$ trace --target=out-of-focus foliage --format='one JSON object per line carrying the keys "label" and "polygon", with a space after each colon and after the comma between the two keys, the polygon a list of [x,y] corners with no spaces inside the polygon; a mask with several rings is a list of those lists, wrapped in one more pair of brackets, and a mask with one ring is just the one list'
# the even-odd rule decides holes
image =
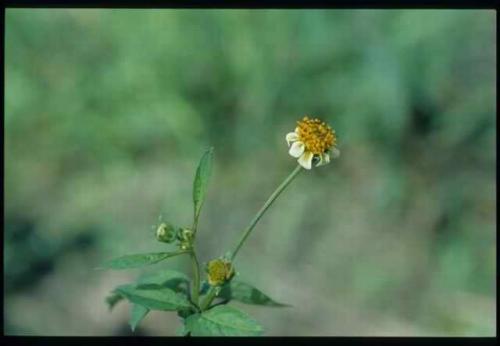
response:
{"label": "out-of-focus foliage", "polygon": [[[255,10],[52,10],[7,9],[6,13],[5,74],[5,154],[4,317],[6,334],[77,335],[117,335],[129,333],[127,304],[118,304],[111,315],[104,301],[111,288],[136,278],[141,271],[113,273],[93,270],[101,261],[128,253],[168,251],[168,245],[156,242],[153,228],[160,216],[177,225],[189,225],[192,219],[191,188],[198,158],[210,145],[215,147],[214,173],[200,220],[198,243],[204,263],[236,243],[240,232],[276,186],[297,164],[287,153],[284,135],[295,127],[295,121],[306,114],[323,118],[336,129],[342,156],[329,165],[300,175],[260,222],[235,262],[242,281],[251,281],[275,298],[301,308],[244,308],[266,327],[266,335],[495,335],[496,211],[495,184],[495,93],[495,11]],[[151,311],[135,332],[139,335],[173,335],[180,325],[176,317]],[[160,268],[190,268],[185,258],[178,257],[156,265]]]}

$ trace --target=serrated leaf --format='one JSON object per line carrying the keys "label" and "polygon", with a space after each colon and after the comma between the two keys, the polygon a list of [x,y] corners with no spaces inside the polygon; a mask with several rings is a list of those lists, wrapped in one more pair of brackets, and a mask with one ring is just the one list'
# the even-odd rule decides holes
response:
{"label": "serrated leaf", "polygon": [[106,298],[106,302],[110,311],[113,309],[116,304],[124,299],[122,295],[118,293],[114,292],[113,292],[107,297]]}
{"label": "serrated leaf", "polygon": [[[162,270],[164,271],[145,274],[138,279],[133,286],[136,288],[143,288],[158,289],[164,287],[169,288],[177,292],[187,293],[187,285],[189,285],[189,278],[183,273],[172,270]],[[110,310],[119,302],[125,299],[123,295],[115,290],[105,299],[108,305]],[[186,287],[180,287],[182,283],[186,284]]]}
{"label": "serrated leaf", "polygon": [[116,291],[133,303],[138,304],[153,310],[159,310],[170,311],[192,307],[186,296],[169,288],[159,286],[152,288],[138,288],[133,285],[125,285],[117,287]]}
{"label": "serrated leaf", "polygon": [[276,307],[290,307],[290,305],[284,304],[277,302],[268,296],[258,289],[247,283],[239,281],[233,280],[229,284],[222,287],[221,291],[217,297],[227,300],[236,300],[246,304],[257,305],[269,306]]}
{"label": "serrated leaf", "polygon": [[109,260],[103,264],[102,269],[112,269],[116,270],[137,268],[148,265],[154,264],[171,257],[185,253],[183,252],[157,252],[159,253],[154,253],[136,254],[123,256],[113,259]]}
{"label": "serrated leaf", "polygon": [[185,322],[186,328],[191,334],[193,336],[255,336],[263,334],[263,328],[253,319],[245,313],[233,307],[225,305],[217,306],[200,314],[201,313],[194,314],[186,318]]}
{"label": "serrated leaf", "polygon": [[196,222],[199,216],[205,197],[208,186],[208,182],[211,174],[212,169],[213,157],[213,147],[205,152],[201,159],[196,172],[193,187],[194,216]]}
{"label": "serrated leaf", "polygon": [[141,305],[137,304],[132,304],[130,312],[130,316],[129,323],[133,332],[136,328],[139,323],[143,320],[145,316],[149,313],[150,309]]}

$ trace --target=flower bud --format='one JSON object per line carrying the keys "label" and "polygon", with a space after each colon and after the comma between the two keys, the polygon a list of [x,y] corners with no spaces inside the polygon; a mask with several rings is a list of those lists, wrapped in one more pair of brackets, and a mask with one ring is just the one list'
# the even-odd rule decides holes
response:
{"label": "flower bud", "polygon": [[171,225],[166,223],[161,223],[158,227],[156,231],[156,237],[158,241],[167,243],[171,243],[175,240],[176,234],[177,233],[175,228]]}
{"label": "flower bud", "polygon": [[193,238],[193,232],[191,229],[187,228],[181,228],[177,235],[178,239],[182,242],[191,242]]}
{"label": "flower bud", "polygon": [[232,264],[229,260],[223,259],[214,259],[209,262],[207,266],[208,278],[208,283],[212,286],[220,286],[231,279],[234,275],[235,272]]}
{"label": "flower bud", "polygon": [[177,234],[177,238],[180,242],[179,247],[180,245],[180,249],[184,251],[192,248],[194,234],[192,230],[188,228],[181,228]]}

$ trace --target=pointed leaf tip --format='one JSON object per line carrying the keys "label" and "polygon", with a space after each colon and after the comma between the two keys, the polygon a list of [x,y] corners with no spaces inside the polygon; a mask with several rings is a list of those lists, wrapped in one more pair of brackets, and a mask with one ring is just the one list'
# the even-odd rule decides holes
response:
{"label": "pointed leaf tip", "polygon": [[223,287],[219,295],[220,298],[239,301],[246,304],[255,305],[260,305],[272,307],[291,307],[291,305],[287,304],[280,303],[274,300],[264,293],[251,285],[241,281],[233,280],[230,284]]}
{"label": "pointed leaf tip", "polygon": [[133,333],[137,327],[142,320],[146,317],[150,310],[147,308],[141,305],[137,304],[134,304],[131,306],[129,324]]}

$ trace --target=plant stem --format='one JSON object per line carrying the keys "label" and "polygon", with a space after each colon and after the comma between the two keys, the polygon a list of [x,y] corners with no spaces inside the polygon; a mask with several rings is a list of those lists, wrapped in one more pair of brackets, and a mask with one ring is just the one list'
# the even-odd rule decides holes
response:
{"label": "plant stem", "polygon": [[193,285],[191,295],[192,295],[192,299],[195,305],[199,307],[199,301],[200,281],[200,277],[199,264],[194,248],[192,248],[190,252],[191,260],[192,260],[193,272]]}
{"label": "plant stem", "polygon": [[211,286],[205,298],[202,302],[200,306],[201,311],[205,311],[210,305],[215,298],[216,296],[216,291],[215,287]]}
{"label": "plant stem", "polygon": [[245,241],[246,240],[257,223],[266,211],[268,209],[281,193],[291,182],[297,175],[301,170],[302,166],[298,165],[292,172],[278,187],[271,195],[262,207],[257,213],[252,220],[245,230],[243,234],[231,255],[231,260],[233,260]]}
{"label": "plant stem", "polygon": [[195,241],[196,237],[195,237],[197,229],[198,223],[198,219],[195,212],[193,224],[191,228],[193,235],[191,241],[190,257],[191,257],[193,272],[193,284],[191,294],[192,299],[195,305],[199,308],[199,303],[200,281],[200,272],[199,263],[196,255],[195,248]]}
{"label": "plant stem", "polygon": [[194,238],[196,234],[198,223],[198,219],[195,214],[194,217],[194,219],[193,224],[191,228],[191,229],[193,232],[193,240],[194,242]]}
{"label": "plant stem", "polygon": [[[277,198],[299,173],[302,167],[298,165],[290,174],[278,187],[271,195],[265,203],[253,218],[250,223],[244,231],[242,236],[240,239],[231,255],[231,260],[234,260],[237,254],[245,241],[248,237],[255,226],[260,219],[267,210]],[[200,307],[202,311],[206,310],[210,305],[213,300],[216,296],[216,291],[215,287],[211,287]]]}

